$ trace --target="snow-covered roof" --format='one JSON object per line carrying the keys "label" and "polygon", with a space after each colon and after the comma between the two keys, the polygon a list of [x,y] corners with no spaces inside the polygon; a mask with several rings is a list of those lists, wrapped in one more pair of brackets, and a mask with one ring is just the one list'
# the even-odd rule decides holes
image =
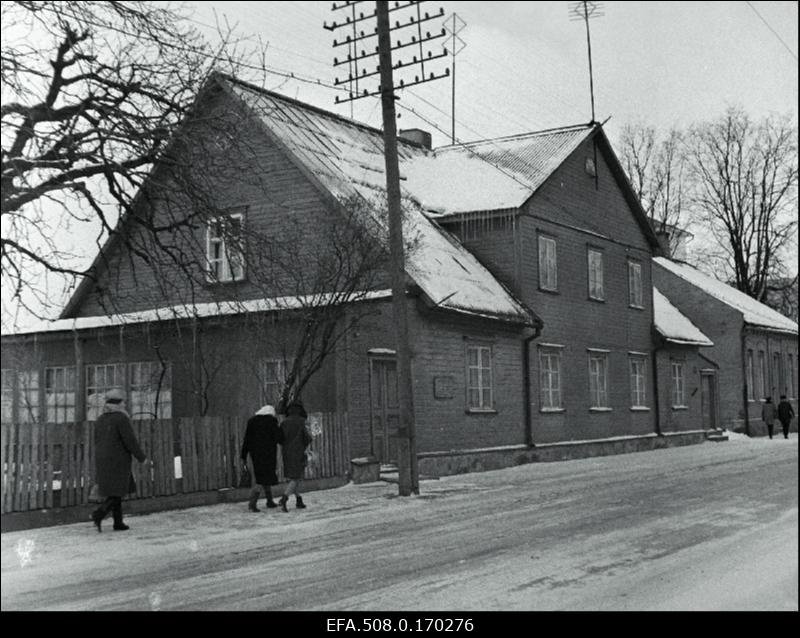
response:
{"label": "snow-covered roof", "polygon": [[[306,307],[310,304],[323,305],[341,296],[324,294],[311,297],[285,297],[239,301],[230,301],[173,305],[129,313],[61,319],[52,321],[44,321],[23,329],[10,332],[9,335],[20,335],[38,333],[82,330],[121,326],[180,319],[196,318],[297,309]],[[376,290],[354,293],[354,297],[364,301],[391,298],[391,290]]]}
{"label": "snow-covered roof", "polygon": [[764,304],[759,302],[740,291],[718,280],[713,278],[686,264],[677,262],[663,257],[655,257],[654,262],[668,271],[697,287],[706,293],[729,306],[742,314],[744,322],[750,325],[793,334],[798,334],[798,324]]}
{"label": "snow-covered roof", "polygon": [[657,331],[666,341],[678,344],[704,346],[714,346],[713,342],[669,301],[655,286],[653,292],[654,314],[654,324]]}
{"label": "snow-covered roof", "polygon": [[[387,242],[388,228],[384,205],[386,189],[382,133],[378,130],[347,120],[336,115],[230,79],[226,85],[259,117],[267,134],[286,149],[323,189],[343,203],[356,194],[371,204],[372,223],[367,227],[380,229],[379,241]],[[422,167],[433,166],[430,151],[400,140],[398,147],[402,181],[404,237],[414,245],[406,257],[406,272],[436,306],[463,313],[529,324],[537,322],[533,313],[517,300],[466,248],[429,218],[423,210],[423,202],[431,198],[424,192],[435,180],[429,180],[426,172],[411,168],[418,161]],[[524,201],[522,191],[515,187],[517,203]],[[496,169],[482,162],[481,169],[497,173]],[[479,160],[473,160],[476,172]]]}

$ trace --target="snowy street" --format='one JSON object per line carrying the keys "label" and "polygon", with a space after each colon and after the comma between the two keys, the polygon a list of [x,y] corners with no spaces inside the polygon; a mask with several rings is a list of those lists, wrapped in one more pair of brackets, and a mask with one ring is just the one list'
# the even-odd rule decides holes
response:
{"label": "snowy street", "polygon": [[421,495],[401,499],[394,484],[375,483],[307,493],[307,510],[265,510],[249,513],[246,503],[229,503],[127,518],[131,531],[114,533],[108,520],[99,535],[90,522],[2,534],[2,610],[424,610],[798,610],[798,438],[794,433],[789,440],[748,439],[734,434],[729,442],[555,463],[532,464],[504,470],[421,481]]}

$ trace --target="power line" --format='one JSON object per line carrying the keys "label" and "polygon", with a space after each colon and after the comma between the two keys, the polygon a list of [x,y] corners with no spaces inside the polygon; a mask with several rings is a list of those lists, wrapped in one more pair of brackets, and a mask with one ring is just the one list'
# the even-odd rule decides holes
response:
{"label": "power line", "polygon": [[746,3],[776,37],[792,56],[796,60],[798,60],[798,57],[776,31],[757,10],[750,1],[746,1]]}

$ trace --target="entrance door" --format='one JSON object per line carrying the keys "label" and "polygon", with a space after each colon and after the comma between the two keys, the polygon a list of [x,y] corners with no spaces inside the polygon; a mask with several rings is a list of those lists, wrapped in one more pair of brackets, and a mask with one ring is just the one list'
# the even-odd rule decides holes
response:
{"label": "entrance door", "polygon": [[395,358],[370,358],[370,396],[372,435],[372,454],[382,463],[395,463],[397,459],[397,434],[399,426],[399,406],[397,386],[397,367]]}
{"label": "entrance door", "polygon": [[716,418],[715,399],[715,382],[716,376],[712,373],[701,373],[701,404],[702,426],[705,430],[717,428]]}

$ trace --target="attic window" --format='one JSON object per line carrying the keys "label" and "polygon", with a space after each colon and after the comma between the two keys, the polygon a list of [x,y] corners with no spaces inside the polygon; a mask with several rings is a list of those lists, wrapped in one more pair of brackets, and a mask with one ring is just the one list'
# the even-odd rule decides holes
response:
{"label": "attic window", "polygon": [[587,174],[595,178],[597,174],[596,169],[596,165],[594,159],[588,156],[585,160],[585,170]]}
{"label": "attic window", "polygon": [[230,282],[244,279],[243,215],[239,213],[217,217],[209,220],[206,230],[207,261],[208,265],[207,278],[209,282]]}

